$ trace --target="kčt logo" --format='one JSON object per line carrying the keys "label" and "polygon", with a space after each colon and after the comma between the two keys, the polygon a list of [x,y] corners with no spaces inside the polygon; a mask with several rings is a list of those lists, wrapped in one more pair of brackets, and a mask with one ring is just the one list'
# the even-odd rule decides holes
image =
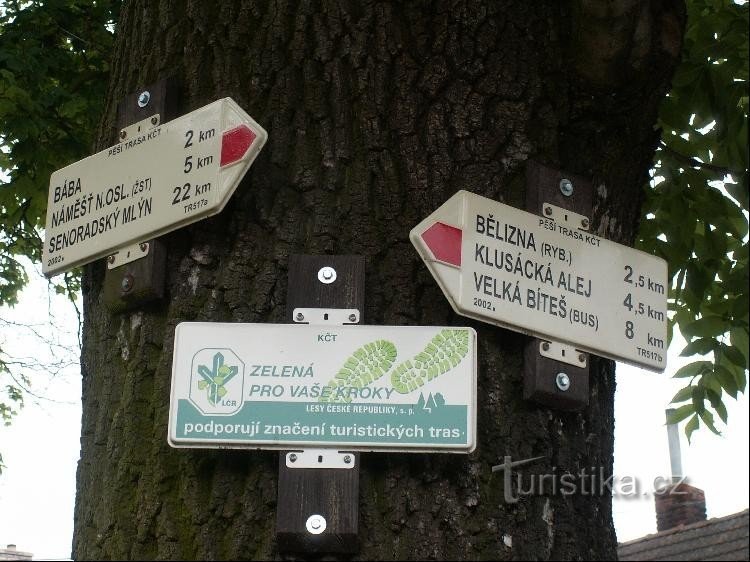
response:
{"label": "k\u010dt logo", "polygon": [[190,391],[190,398],[194,405],[204,414],[228,415],[236,412],[242,407],[244,384],[244,364],[231,349],[213,349],[201,349],[193,358]]}

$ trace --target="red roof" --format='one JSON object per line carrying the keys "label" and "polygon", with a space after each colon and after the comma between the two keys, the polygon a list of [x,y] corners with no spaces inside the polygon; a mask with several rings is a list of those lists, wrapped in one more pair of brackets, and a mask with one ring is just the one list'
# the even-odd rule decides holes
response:
{"label": "red roof", "polygon": [[682,526],[627,542],[618,545],[618,557],[620,561],[674,560],[681,561],[722,561],[727,560],[748,561],[750,550],[750,528],[749,511],[745,510],[736,514]]}

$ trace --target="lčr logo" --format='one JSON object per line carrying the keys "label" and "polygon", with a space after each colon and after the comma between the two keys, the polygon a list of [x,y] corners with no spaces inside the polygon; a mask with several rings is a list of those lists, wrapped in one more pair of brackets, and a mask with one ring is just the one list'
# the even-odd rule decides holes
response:
{"label": "l\u010dr logo", "polygon": [[190,398],[194,405],[205,414],[213,414],[226,415],[234,413],[239,410],[243,403],[244,375],[244,364],[231,349],[214,349],[202,349],[193,357],[191,379]]}

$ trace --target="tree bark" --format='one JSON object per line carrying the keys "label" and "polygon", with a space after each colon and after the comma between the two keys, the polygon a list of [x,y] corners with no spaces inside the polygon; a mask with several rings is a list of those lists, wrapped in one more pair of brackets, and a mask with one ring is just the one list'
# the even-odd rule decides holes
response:
{"label": "tree bark", "polygon": [[73,546],[74,559],[278,559],[275,535],[277,452],[171,449],[166,442],[174,327],[181,321],[284,322],[289,254],[359,254],[366,257],[366,319],[370,325],[471,325],[479,332],[478,447],[471,455],[363,453],[360,488],[360,559],[614,559],[617,554],[610,493],[528,496],[513,504],[504,502],[503,474],[490,472],[508,454],[514,459],[544,456],[527,473],[573,473],[601,467],[606,479],[613,470],[614,362],[592,360],[590,405],[580,413],[561,413],[522,400],[521,368],[525,336],[456,316],[408,240],[408,231],[460,188],[523,208],[525,164],[531,159],[595,179],[594,229],[602,236],[630,244],[637,230],[644,185],[657,140],[656,113],[679,55],[684,19],[682,2],[668,0],[593,2],[440,1],[399,3],[368,1],[176,2],[126,1],[118,27],[106,110],[99,130],[97,151],[116,142],[114,127],[118,100],[146,84],[174,74],[182,83],[183,113],[229,95],[270,132],[267,144],[223,213],[168,235],[167,297],[132,313],[108,314],[102,303],[103,259],[84,268],[83,419]]}

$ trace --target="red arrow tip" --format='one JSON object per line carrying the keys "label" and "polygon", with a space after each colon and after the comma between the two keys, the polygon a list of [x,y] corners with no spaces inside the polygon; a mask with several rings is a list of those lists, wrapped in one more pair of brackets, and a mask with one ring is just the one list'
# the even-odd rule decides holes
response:
{"label": "red arrow tip", "polygon": [[247,125],[242,124],[223,133],[222,137],[220,166],[225,166],[239,161],[246,153],[248,149],[257,136]]}
{"label": "red arrow tip", "polygon": [[432,226],[422,233],[421,237],[434,256],[436,260],[459,267],[461,266],[461,251],[462,233],[461,229],[439,222],[435,222]]}

